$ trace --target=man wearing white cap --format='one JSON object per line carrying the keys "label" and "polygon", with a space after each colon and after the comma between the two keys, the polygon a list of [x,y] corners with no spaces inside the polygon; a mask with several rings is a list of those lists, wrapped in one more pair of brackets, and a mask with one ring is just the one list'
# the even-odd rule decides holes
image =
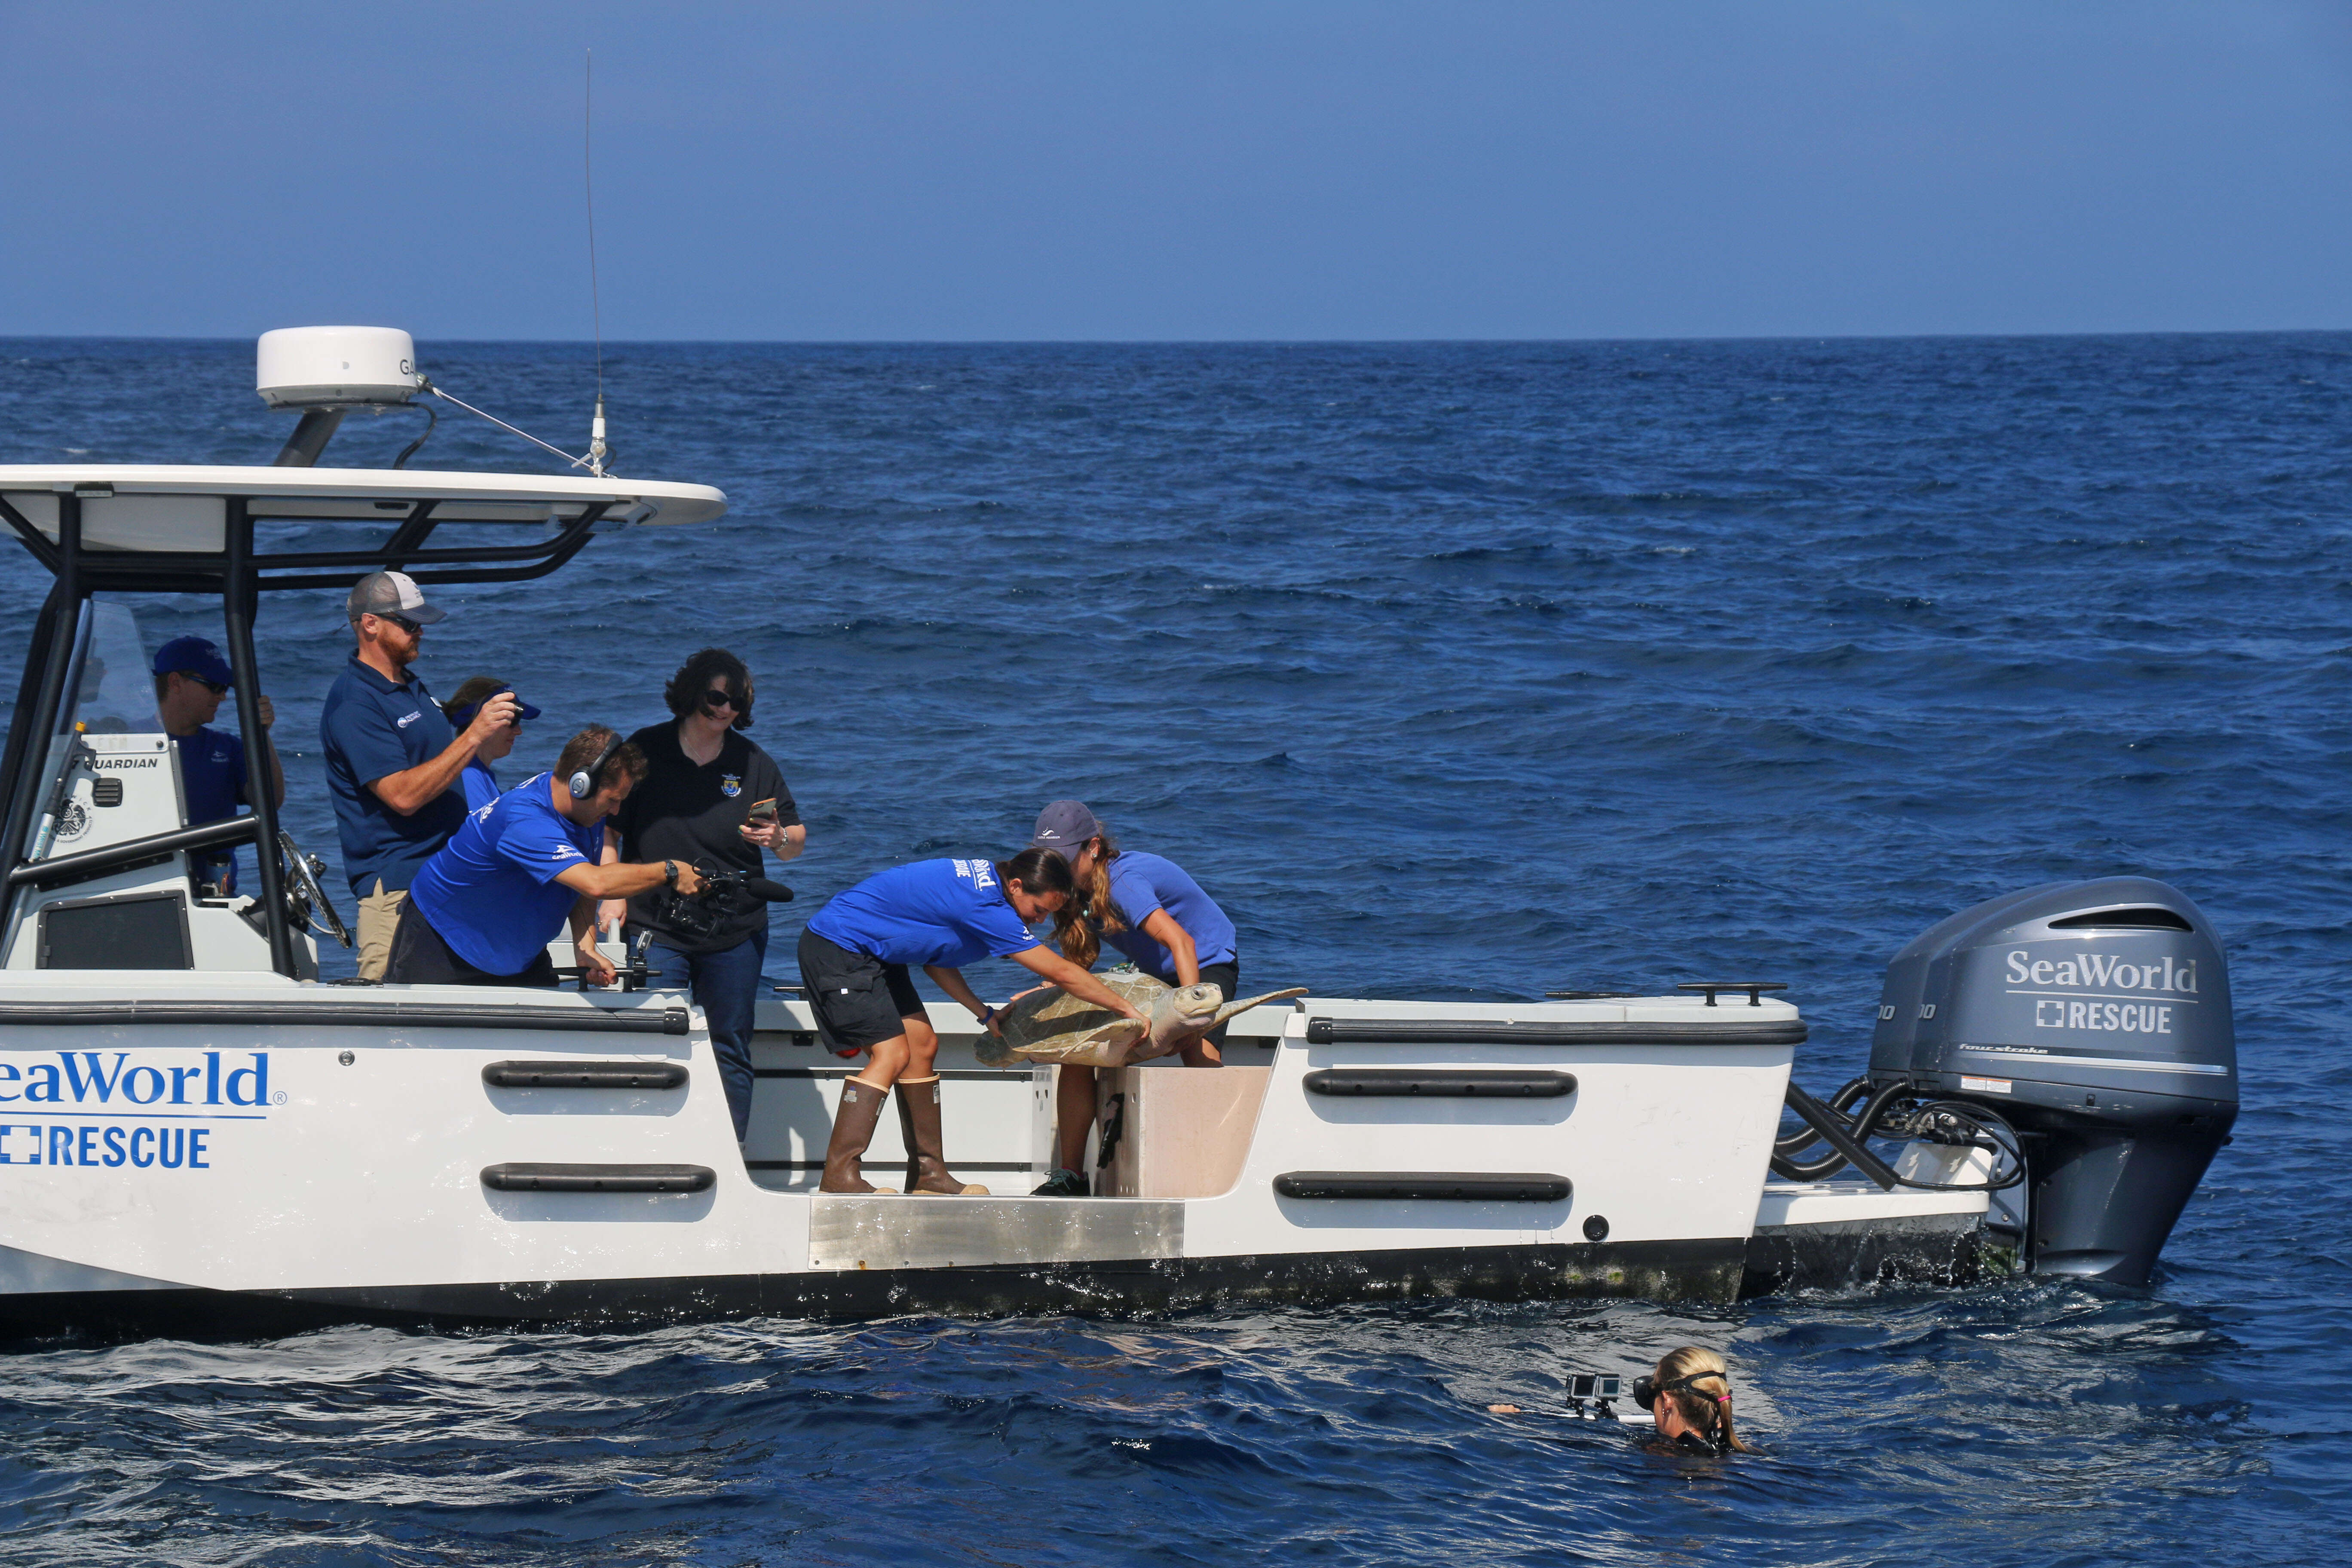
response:
{"label": "man wearing white cap", "polygon": [[517,719],[520,706],[510,691],[485,698],[463,732],[456,731],[408,663],[418,656],[423,626],[443,620],[446,612],[426,603],[412,577],[387,570],[362,577],[347,598],[347,615],[357,647],[326,698],[320,723],[346,873],[358,903],[359,977],[383,980],[403,903],[415,875],[462,825],[467,811],[459,776],[484,743]]}

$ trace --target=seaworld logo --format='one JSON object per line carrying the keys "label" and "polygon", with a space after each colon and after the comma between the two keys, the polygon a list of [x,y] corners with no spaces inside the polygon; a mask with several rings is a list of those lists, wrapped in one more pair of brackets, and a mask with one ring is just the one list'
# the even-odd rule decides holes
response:
{"label": "seaworld logo", "polygon": [[2104,954],[2083,952],[2061,961],[2037,960],[2021,949],[2007,953],[2008,979],[2012,985],[2055,986],[2092,993],[2151,991],[2193,995],[2198,990],[2195,960],[2179,965],[2168,954],[2159,963],[2132,964]]}
{"label": "seaworld logo", "polygon": [[69,1126],[50,1124],[0,1124],[0,1165],[97,1166],[210,1170],[207,1144],[215,1129],[134,1126],[99,1123]]}
{"label": "seaworld logo", "polygon": [[201,1065],[131,1065],[128,1051],[113,1051],[110,1066],[100,1051],[56,1051],[58,1061],[23,1065],[0,1059],[0,1102],[65,1104],[193,1105],[257,1107],[283,1102],[283,1091],[273,1097],[268,1085],[268,1052],[244,1053],[250,1064],[225,1069],[221,1051],[203,1052]]}

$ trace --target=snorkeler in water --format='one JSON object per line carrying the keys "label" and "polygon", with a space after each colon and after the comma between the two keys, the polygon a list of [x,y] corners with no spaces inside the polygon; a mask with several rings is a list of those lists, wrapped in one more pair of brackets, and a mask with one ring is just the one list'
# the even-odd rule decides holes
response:
{"label": "snorkeler in water", "polygon": [[1653,1413],[1659,1439],[1681,1451],[1717,1454],[1728,1451],[1753,1452],[1736,1433],[1727,1366],[1717,1353],[1699,1347],[1684,1347],[1660,1360],[1652,1376],[1635,1381],[1633,1397]]}
{"label": "snorkeler in water", "polygon": [[[1657,1443],[1676,1452],[1712,1455],[1727,1452],[1755,1452],[1736,1433],[1727,1366],[1717,1352],[1696,1346],[1675,1350],[1658,1362],[1652,1374],[1635,1380],[1632,1396],[1654,1420]],[[1504,1415],[1558,1413],[1525,1410],[1515,1404],[1488,1405],[1489,1413]],[[1586,1419],[1580,1401],[1576,1415]]]}

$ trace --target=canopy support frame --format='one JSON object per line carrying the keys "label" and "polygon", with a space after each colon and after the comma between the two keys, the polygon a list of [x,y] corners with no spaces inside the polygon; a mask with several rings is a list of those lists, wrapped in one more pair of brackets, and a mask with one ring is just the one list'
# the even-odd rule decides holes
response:
{"label": "canopy support frame", "polygon": [[[26,682],[38,680],[28,713],[20,691],[17,725],[12,727],[7,748],[16,767],[1,782],[8,791],[5,814],[0,814],[0,861],[11,869],[22,863],[48,758],[59,722],[62,690],[71,668],[81,614],[89,595],[79,569],[81,519],[79,496],[67,492],[58,496],[58,538],[52,567],[56,580],[43,613],[49,635],[36,639],[27,658]],[[15,884],[0,885],[0,938],[5,938],[18,894]]]}
{"label": "canopy support frame", "polygon": [[[371,549],[257,553],[252,496],[224,494],[224,549],[215,552],[146,552],[84,548],[81,494],[62,488],[56,493],[58,537],[53,542],[15,506],[0,497],[0,518],[55,581],[36,625],[0,770],[0,872],[21,869],[62,711],[82,614],[97,591],[218,595],[222,601],[240,731],[246,739],[246,793],[254,816],[259,892],[273,970],[297,978],[297,941],[286,900],[277,805],[272,797],[258,710],[259,675],[254,632],[260,594],[267,590],[345,588],[372,571],[401,568],[425,584],[522,582],[552,574],[583,550],[620,500],[589,500],[551,536],[521,545],[429,548],[427,541],[448,520],[436,515],[445,498],[422,498],[400,521],[390,537]],[[25,883],[0,874],[0,931],[5,931]],[[285,498],[271,496],[271,521],[279,520]]]}
{"label": "canopy support frame", "polygon": [[272,743],[259,716],[260,691],[252,626],[258,597],[252,550],[255,525],[244,498],[229,498],[226,521],[224,605],[229,656],[245,761],[247,798],[257,823],[257,870],[273,970],[291,979],[299,977],[284,884],[276,802],[265,753]]}

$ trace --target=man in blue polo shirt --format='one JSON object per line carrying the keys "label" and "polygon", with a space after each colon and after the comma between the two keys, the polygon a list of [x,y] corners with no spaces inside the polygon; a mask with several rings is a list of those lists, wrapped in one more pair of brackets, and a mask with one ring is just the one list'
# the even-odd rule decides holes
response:
{"label": "man in blue polo shirt", "polygon": [[601,864],[605,819],[629,794],[646,770],[644,754],[609,728],[592,725],[567,742],[552,773],[537,775],[468,815],[461,829],[417,872],[399,920],[386,978],[395,984],[553,985],[557,977],[546,947],[569,921],[583,969],[592,984],[610,984],[616,973],[595,946],[595,903],[603,898],[625,898],[664,886],[688,897],[702,890],[702,879],[691,866],[673,860],[646,864]]}
{"label": "man in blue polo shirt", "polygon": [[[176,753],[187,814],[184,825],[192,826],[236,816],[240,806],[251,806],[247,789],[245,747],[237,735],[208,727],[234,682],[231,668],[214,642],[191,634],[169,640],[158,650],[152,663],[159,717]],[[194,880],[227,895],[235,892],[236,863],[234,850],[196,851],[190,858]],[[283,805],[285,789],[281,765],[267,733],[275,718],[272,704],[265,694],[257,700],[274,807]]]}
{"label": "man in blue polo shirt", "polygon": [[463,732],[455,731],[409,664],[418,656],[423,626],[441,621],[446,612],[426,604],[414,580],[399,572],[378,572],[361,579],[347,598],[347,615],[357,647],[326,698],[320,724],[345,870],[358,902],[357,932],[360,979],[383,980],[403,903],[418,868],[447,842],[466,818],[460,774],[487,738],[504,730],[520,710],[511,692],[486,698]]}

